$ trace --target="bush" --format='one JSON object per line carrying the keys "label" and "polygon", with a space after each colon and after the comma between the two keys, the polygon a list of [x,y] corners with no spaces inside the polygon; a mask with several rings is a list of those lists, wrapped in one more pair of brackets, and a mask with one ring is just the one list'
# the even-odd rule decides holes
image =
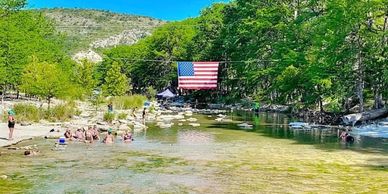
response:
{"label": "bush", "polygon": [[19,103],[21,104],[16,104],[15,103],[14,108],[16,115],[17,121],[22,121],[20,122],[26,121],[30,121],[37,122],[41,119],[44,114],[44,111],[35,106],[36,105],[24,103]]}
{"label": "bush", "polygon": [[114,113],[106,112],[103,117],[103,120],[110,123],[114,120],[115,116],[115,114]]}
{"label": "bush", "polygon": [[48,111],[47,110],[46,119],[53,121],[66,121],[72,118],[73,114],[74,116],[76,112],[75,105],[70,103],[66,103],[68,104],[61,104],[54,107]]}
{"label": "bush", "polygon": [[144,103],[145,102],[147,98],[145,96],[141,95],[134,95],[130,96],[124,96],[114,97],[112,100],[114,105],[116,109],[122,110],[126,110],[130,109],[139,108],[143,107]]}
{"label": "bush", "polygon": [[118,117],[117,115],[118,119],[123,120],[121,119],[126,119],[128,115],[129,114],[124,113],[120,113],[119,115],[118,113]]}

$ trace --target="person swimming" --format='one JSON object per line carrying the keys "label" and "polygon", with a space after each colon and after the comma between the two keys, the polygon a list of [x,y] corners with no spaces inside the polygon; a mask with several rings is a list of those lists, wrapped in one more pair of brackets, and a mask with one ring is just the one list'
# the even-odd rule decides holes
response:
{"label": "person swimming", "polygon": [[114,136],[112,134],[112,129],[110,129],[109,128],[108,133],[103,140],[103,143],[110,144],[114,143]]}

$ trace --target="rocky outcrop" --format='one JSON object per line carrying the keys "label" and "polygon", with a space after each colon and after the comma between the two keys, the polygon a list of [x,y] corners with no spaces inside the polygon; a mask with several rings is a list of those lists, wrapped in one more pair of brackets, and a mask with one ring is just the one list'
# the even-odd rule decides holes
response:
{"label": "rocky outcrop", "polygon": [[79,62],[83,60],[87,60],[94,63],[98,63],[103,61],[103,58],[97,53],[92,50],[87,50],[89,51],[82,51],[75,54],[72,58],[74,61]]}
{"label": "rocky outcrop", "polygon": [[127,30],[122,32],[122,33],[98,40],[90,44],[91,49],[92,48],[103,48],[112,47],[118,45],[130,45],[134,44],[139,40],[151,34],[149,32],[137,29],[133,29],[135,30]]}

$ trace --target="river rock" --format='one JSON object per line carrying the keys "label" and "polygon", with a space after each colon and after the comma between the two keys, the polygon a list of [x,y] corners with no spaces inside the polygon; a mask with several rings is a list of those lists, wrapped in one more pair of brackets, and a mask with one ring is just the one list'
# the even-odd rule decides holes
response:
{"label": "river rock", "polygon": [[193,112],[191,111],[187,111],[186,110],[185,115],[189,117],[193,115]]}
{"label": "river rock", "polygon": [[119,123],[124,124],[128,124],[128,121],[124,120],[119,120]]}
{"label": "river rock", "polygon": [[96,125],[107,125],[107,122],[102,121],[100,121],[96,123],[98,124]]}
{"label": "river rock", "polygon": [[118,128],[121,130],[130,130],[130,127],[128,125],[124,124],[120,125]]}
{"label": "river rock", "polygon": [[197,122],[199,120],[195,118],[190,118],[188,119],[187,120],[187,121],[192,122]]}
{"label": "river rock", "polygon": [[22,121],[21,126],[28,126],[33,125],[31,123],[27,122],[23,122]]}
{"label": "river rock", "polygon": [[224,121],[223,120],[223,118],[218,118],[216,119],[215,120],[215,121],[220,122]]}
{"label": "river rock", "polygon": [[163,128],[171,128],[172,126],[171,122],[170,124],[163,123],[158,127]]}
{"label": "river rock", "polygon": [[86,113],[83,113],[79,116],[82,118],[89,118],[91,116],[89,114],[85,112]]}
{"label": "river rock", "polygon": [[190,126],[195,127],[199,127],[201,125],[198,123],[189,123]]}

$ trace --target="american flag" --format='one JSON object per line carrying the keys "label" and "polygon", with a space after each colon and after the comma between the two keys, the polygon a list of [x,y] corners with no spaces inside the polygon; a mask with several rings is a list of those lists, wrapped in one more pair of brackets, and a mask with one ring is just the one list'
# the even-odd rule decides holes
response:
{"label": "american flag", "polygon": [[219,62],[178,62],[178,89],[204,90],[215,89],[217,88],[218,72],[219,66]]}

